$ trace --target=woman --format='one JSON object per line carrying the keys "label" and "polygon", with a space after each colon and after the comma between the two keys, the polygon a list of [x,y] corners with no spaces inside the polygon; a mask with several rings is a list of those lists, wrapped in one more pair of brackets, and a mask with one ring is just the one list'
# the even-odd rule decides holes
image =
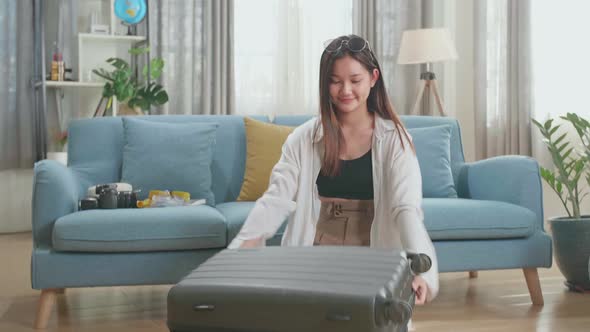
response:
{"label": "woman", "polygon": [[416,292],[416,304],[422,304],[433,299],[438,291],[438,275],[435,251],[423,223],[421,180],[420,170],[411,139],[394,111],[387,94],[379,65],[367,41],[355,35],[338,37],[329,42],[322,54],[320,66],[320,119],[315,118],[296,128],[283,145],[281,158],[273,169],[267,191],[256,203],[236,238],[230,244],[229,248],[263,247],[265,240],[274,235],[285,219],[289,218],[282,240],[282,246],[337,245],[359,245],[384,248],[397,248],[427,254],[433,260],[432,268],[426,274],[415,276],[413,287]]}

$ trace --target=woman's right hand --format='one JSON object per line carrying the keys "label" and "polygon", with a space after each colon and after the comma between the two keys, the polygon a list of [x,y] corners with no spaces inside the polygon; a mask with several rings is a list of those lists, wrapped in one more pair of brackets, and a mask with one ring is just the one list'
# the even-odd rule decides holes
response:
{"label": "woman's right hand", "polygon": [[240,247],[241,248],[256,248],[261,247],[263,243],[262,244],[263,239],[261,238],[256,238],[254,239],[244,240]]}
{"label": "woman's right hand", "polygon": [[415,292],[416,293],[415,304],[418,305],[423,305],[427,302],[426,301],[428,290],[428,286],[425,280],[420,276],[415,276],[412,283],[412,288]]}

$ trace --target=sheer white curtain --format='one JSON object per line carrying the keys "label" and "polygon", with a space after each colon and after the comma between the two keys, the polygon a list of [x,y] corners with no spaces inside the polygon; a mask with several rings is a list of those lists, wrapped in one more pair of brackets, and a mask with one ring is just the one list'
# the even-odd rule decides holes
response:
{"label": "sheer white curtain", "polygon": [[167,91],[170,97],[169,102],[157,109],[157,113],[166,114],[233,114],[233,75],[232,66],[233,52],[232,48],[233,0],[197,0],[193,1],[175,0],[149,0],[150,28],[150,47],[152,51],[152,57],[158,56],[164,59],[165,65],[163,74],[159,81]]}
{"label": "sheer white curtain", "polygon": [[285,1],[269,0],[235,0],[234,29],[235,51],[234,56],[236,113],[247,115],[262,114],[266,115],[287,114],[316,114],[318,110],[319,63],[324,41],[338,36],[352,33],[352,0],[289,0]]}
{"label": "sheer white curtain", "polygon": [[380,64],[385,84],[397,114],[408,114],[411,110],[418,91],[418,83],[421,70],[419,65],[397,65],[397,59],[402,35],[404,30],[422,28],[426,22],[425,15],[432,7],[431,2],[425,1],[355,0],[353,11],[355,15],[354,26],[355,33],[364,37],[369,41]]}
{"label": "sheer white curtain", "polygon": [[0,170],[31,167],[36,157],[39,158],[43,147],[37,146],[37,142],[44,142],[44,139],[36,140],[35,131],[37,117],[34,113],[32,98],[33,94],[30,81],[33,75],[33,6],[32,1],[23,1],[11,0],[9,1],[0,1],[0,73],[2,78],[0,82],[0,99],[2,103],[0,107]]}
{"label": "sheer white curtain", "polygon": [[530,0],[497,0],[493,1],[477,0],[475,4],[475,84],[475,125],[477,134],[475,138],[477,160],[495,156],[512,154],[531,155],[531,132],[532,98],[531,29],[530,18],[531,20]]}

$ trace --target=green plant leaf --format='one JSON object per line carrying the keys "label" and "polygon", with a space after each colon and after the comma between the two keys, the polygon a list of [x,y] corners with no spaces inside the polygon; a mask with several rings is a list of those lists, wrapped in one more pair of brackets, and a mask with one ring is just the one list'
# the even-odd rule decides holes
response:
{"label": "green plant leaf", "polygon": [[150,50],[150,47],[148,46],[144,46],[146,47],[134,47],[130,48],[128,52],[133,55],[140,55],[146,53]]}
{"label": "green plant leaf", "polygon": [[112,83],[108,82],[104,84],[102,96],[108,98],[114,96],[115,92],[114,88]]}
{"label": "green plant leaf", "polygon": [[92,72],[98,76],[110,81],[113,81],[114,79],[112,76],[112,74],[101,68],[99,69],[93,69]]}
{"label": "green plant leaf", "polygon": [[[151,79],[158,79],[161,75],[163,71],[164,65],[164,61],[160,58],[155,58],[150,61],[150,75]],[[148,67],[149,66],[145,65],[142,70],[142,75],[147,76],[148,71]]]}
{"label": "green plant leaf", "polygon": [[554,144],[557,145],[561,143],[567,136],[567,133],[565,133],[563,134],[555,140]]}
{"label": "green plant leaf", "polygon": [[155,79],[159,78],[161,75],[164,67],[164,63],[163,59],[159,58],[154,58],[151,62],[151,76]]}
{"label": "green plant leaf", "polygon": [[543,125],[536,120],[534,119],[532,119],[533,125],[534,123],[537,127],[542,128],[543,128]]}
{"label": "green plant leaf", "polygon": [[[574,142],[567,139],[567,133],[562,134],[554,140],[552,137],[559,129],[559,125],[553,126],[553,119],[549,119],[542,125],[534,119],[533,122],[538,128],[543,137],[542,141],[546,146],[551,155],[553,163],[555,166],[555,172],[550,171],[542,168],[540,172],[542,177],[558,195],[569,216],[579,217],[580,213],[580,197],[586,195],[580,195],[581,190],[579,182],[582,176],[586,176],[587,181],[590,182],[590,169],[586,174],[584,171],[590,168],[590,150],[585,142],[586,157],[582,153],[579,159],[573,151],[579,151],[573,146]],[[573,123],[583,142],[587,131],[585,126],[587,121],[583,121],[580,117],[572,113],[568,113],[568,115],[561,118]],[[588,131],[588,138],[590,138],[590,129]],[[586,142],[590,140],[586,138]]]}
{"label": "green plant leaf", "polygon": [[[559,147],[558,147],[556,151],[559,153],[561,153],[569,144],[569,142],[567,142],[563,144]],[[555,144],[554,142],[553,145],[557,146],[556,142]]]}
{"label": "green plant leaf", "polygon": [[550,119],[546,121],[544,125],[544,129],[547,131],[549,131],[552,125],[553,119]]}
{"label": "green plant leaf", "polygon": [[549,136],[551,136],[559,129],[561,125],[558,125],[556,126],[552,129],[549,131]]}
{"label": "green plant leaf", "polygon": [[106,61],[116,68],[121,70],[126,69],[127,69],[130,67],[128,63],[124,60],[120,58],[110,58]]}
{"label": "green plant leaf", "polygon": [[[160,58],[155,58],[150,61],[150,82],[139,83],[141,82],[135,73],[135,69],[130,66],[128,62],[120,58],[112,57],[105,61],[115,69],[109,71],[101,68],[93,70],[93,72],[108,81],[103,88],[103,96],[108,97],[112,102],[112,97],[116,97],[121,102],[125,102],[131,107],[137,106],[144,110],[148,110],[153,105],[161,105],[168,102],[169,98],[167,93],[161,85],[155,83],[151,79],[156,79],[161,76],[164,66],[164,61]],[[133,55],[137,55],[145,53],[149,51],[149,47],[138,47],[129,49],[129,53]],[[143,72],[147,77],[147,66],[145,66]]]}
{"label": "green plant leaf", "polygon": [[[573,146],[572,148],[571,148],[564,153],[561,157],[562,160],[566,160],[574,150]],[[574,161],[575,163],[575,160]]]}

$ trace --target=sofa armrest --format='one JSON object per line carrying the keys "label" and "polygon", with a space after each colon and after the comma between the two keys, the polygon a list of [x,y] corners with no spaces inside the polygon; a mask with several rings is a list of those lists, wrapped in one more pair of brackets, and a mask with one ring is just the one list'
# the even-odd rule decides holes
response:
{"label": "sofa armrest", "polygon": [[543,230],[543,201],[541,180],[538,162],[530,157],[518,156],[501,156],[462,165],[459,174],[459,197],[486,200],[500,201],[522,206],[534,212],[537,216],[539,229]]}
{"label": "sofa armrest", "polygon": [[74,173],[64,165],[56,161],[50,160],[43,160],[36,163],[34,167],[33,192],[32,205],[32,225],[34,246],[51,247],[51,241],[54,221],[63,216],[77,211],[79,192],[79,181]]}

